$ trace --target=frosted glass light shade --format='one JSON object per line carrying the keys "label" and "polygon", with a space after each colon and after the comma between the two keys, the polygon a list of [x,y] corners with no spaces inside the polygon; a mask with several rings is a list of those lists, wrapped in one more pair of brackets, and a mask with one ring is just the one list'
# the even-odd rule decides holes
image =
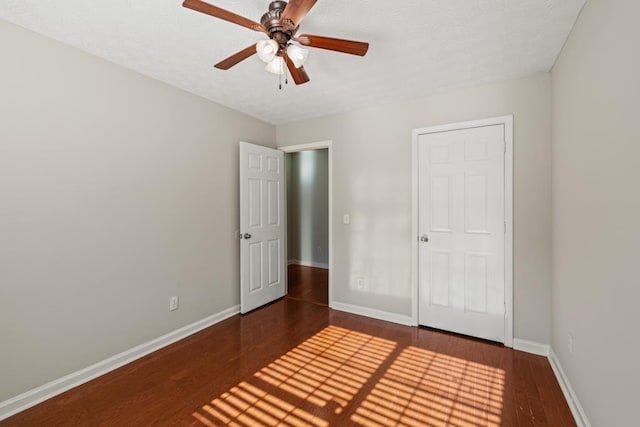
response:
{"label": "frosted glass light shade", "polygon": [[287,54],[293,63],[296,68],[300,68],[304,63],[308,57],[309,51],[295,44],[290,44],[287,48]]}
{"label": "frosted glass light shade", "polygon": [[265,69],[269,72],[275,74],[280,75],[284,74],[284,62],[282,57],[280,56],[276,56],[266,65]]}
{"label": "frosted glass light shade", "polygon": [[261,40],[257,42],[256,46],[256,50],[259,57],[263,62],[268,63],[273,60],[277,53],[279,47],[277,42],[273,40],[269,39],[270,40]]}

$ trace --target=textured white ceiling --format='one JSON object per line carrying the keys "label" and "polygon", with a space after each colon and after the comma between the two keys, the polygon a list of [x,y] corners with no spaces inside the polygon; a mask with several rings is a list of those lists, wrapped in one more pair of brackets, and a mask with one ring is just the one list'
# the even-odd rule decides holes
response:
{"label": "textured white ceiling", "polygon": [[[264,65],[255,55],[227,71],[215,70],[212,65],[259,40],[261,34],[182,7],[179,0],[0,0],[0,18],[30,29],[146,75],[269,122],[277,124],[344,111],[371,104],[424,95],[447,89],[477,85],[520,77],[551,69],[585,0],[319,0],[303,22],[299,34],[305,33],[366,41],[371,42],[369,52],[364,58],[316,49],[312,49],[305,67],[312,81],[299,87],[291,83],[278,91],[278,77],[264,71]],[[269,0],[209,0],[213,4],[258,21],[268,6]]]}

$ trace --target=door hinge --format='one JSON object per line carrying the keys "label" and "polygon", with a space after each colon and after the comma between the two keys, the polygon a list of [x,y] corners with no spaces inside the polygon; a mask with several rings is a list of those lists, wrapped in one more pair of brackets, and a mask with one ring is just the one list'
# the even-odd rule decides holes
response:
{"label": "door hinge", "polygon": [[504,232],[506,235],[507,231],[507,223],[508,222],[504,221]]}
{"label": "door hinge", "polygon": [[504,303],[504,316],[506,319],[507,315],[506,302],[506,301]]}

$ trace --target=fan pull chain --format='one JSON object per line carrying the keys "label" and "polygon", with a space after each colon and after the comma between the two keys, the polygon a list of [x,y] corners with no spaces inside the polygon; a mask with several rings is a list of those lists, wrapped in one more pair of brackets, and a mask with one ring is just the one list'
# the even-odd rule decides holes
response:
{"label": "fan pull chain", "polygon": [[284,66],[287,59],[286,60],[283,56],[281,63],[281,69],[279,75],[279,90],[282,90],[282,85],[283,75],[284,77],[284,81],[285,85],[288,85],[288,68]]}

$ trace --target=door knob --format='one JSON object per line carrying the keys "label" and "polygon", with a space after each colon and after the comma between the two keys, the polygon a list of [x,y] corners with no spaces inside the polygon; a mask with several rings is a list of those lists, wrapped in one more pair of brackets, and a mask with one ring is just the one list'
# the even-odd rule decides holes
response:
{"label": "door knob", "polygon": [[425,234],[420,237],[420,241],[423,242],[428,242],[429,240],[427,235]]}
{"label": "door knob", "polygon": [[243,236],[244,239],[249,239],[253,236],[251,234],[247,233],[246,232]]}

